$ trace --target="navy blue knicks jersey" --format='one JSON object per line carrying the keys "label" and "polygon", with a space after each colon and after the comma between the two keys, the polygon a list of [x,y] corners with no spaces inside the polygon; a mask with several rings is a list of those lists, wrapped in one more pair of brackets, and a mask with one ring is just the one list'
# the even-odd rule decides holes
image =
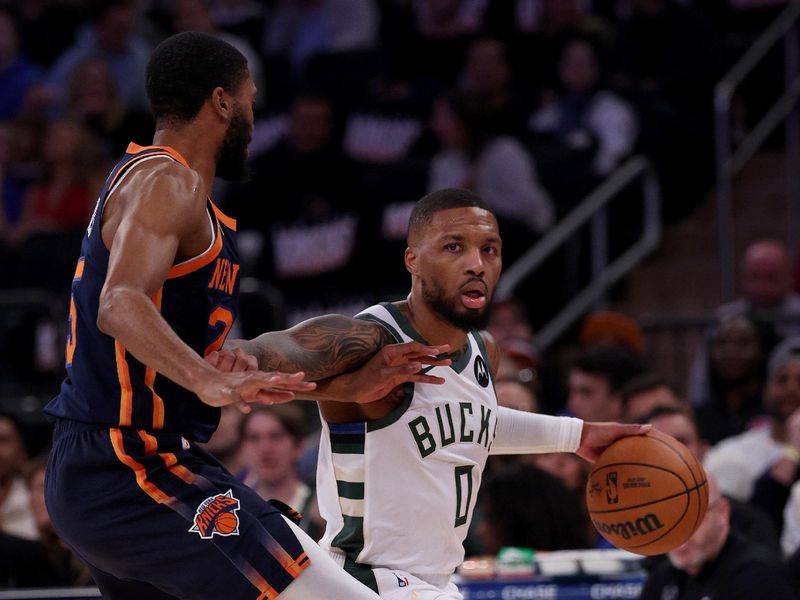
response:
{"label": "navy blue knicks jersey", "polygon": [[[100,195],[93,215],[82,242],[81,252],[72,284],[66,353],[66,378],[57,397],[46,406],[45,413],[51,416],[108,427],[127,427],[178,434],[195,441],[207,441],[219,423],[219,409],[206,405],[194,394],[138,361],[115,339],[101,332],[96,326],[100,294],[108,270],[109,252],[102,239],[101,227],[105,203],[135,166],[151,160],[174,160],[188,167],[184,159],[171,148],[130,144],[125,155],[112,171]],[[212,234],[212,243],[202,254],[174,264],[165,282],[152,299],[166,321],[184,342],[202,356],[221,347],[237,313],[237,302],[239,261],[235,241],[236,222],[225,215],[208,199],[208,226]]]}

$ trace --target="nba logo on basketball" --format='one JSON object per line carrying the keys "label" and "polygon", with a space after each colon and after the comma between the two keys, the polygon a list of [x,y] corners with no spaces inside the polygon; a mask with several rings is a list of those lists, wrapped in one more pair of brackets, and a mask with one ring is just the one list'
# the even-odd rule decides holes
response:
{"label": "nba logo on basketball", "polygon": [[240,507],[240,501],[232,496],[232,490],[228,490],[225,494],[220,494],[207,498],[198,507],[194,519],[194,524],[188,531],[198,533],[202,539],[210,539],[215,535],[226,536],[239,535],[239,519],[236,513]]}
{"label": "nba logo on basketball", "polygon": [[606,476],[606,496],[608,504],[617,504],[619,501],[618,490],[618,486],[617,482],[618,476],[617,472],[609,472]]}

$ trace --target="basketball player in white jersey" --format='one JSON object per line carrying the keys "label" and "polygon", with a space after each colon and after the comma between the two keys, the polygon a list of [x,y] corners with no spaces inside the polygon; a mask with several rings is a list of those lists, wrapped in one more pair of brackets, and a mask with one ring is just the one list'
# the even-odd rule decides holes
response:
{"label": "basketball player in white jersey", "polygon": [[[310,320],[284,332],[267,333],[249,342],[235,341],[236,353],[255,356],[261,370],[305,371],[307,379],[319,381],[315,398],[326,397],[326,379],[373,361],[373,365],[333,381],[337,388],[333,397],[342,397],[342,386],[351,385],[354,403],[319,401],[324,420],[318,469],[319,511],[328,524],[321,545],[351,574],[389,600],[460,600],[462,596],[450,579],[464,557],[463,542],[471,520],[484,465],[489,454],[571,452],[593,461],[605,447],[622,436],[645,433],[650,426],[597,423],[518,411],[497,406],[492,374],[498,366],[499,352],[484,328],[490,302],[501,271],[501,240],[494,214],[475,193],[459,189],[446,189],[429,194],[417,203],[410,218],[405,264],[412,277],[411,292],[405,300],[370,307],[352,319],[331,315]],[[364,404],[358,393],[368,382],[355,380],[370,371],[380,378],[381,367],[391,367],[395,359],[389,349],[419,372],[419,380],[396,387],[389,382],[385,399]],[[446,361],[408,360],[408,353],[420,350],[422,344],[453,348]],[[213,357],[213,361],[232,360],[231,353]],[[376,354],[383,346],[401,343]]]}

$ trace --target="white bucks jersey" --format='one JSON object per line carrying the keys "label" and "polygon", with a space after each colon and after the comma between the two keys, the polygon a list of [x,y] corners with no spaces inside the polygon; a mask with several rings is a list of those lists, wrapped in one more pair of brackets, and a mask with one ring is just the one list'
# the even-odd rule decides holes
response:
{"label": "white bucks jersey", "polygon": [[[495,434],[497,405],[484,344],[477,331],[469,332],[466,352],[450,366],[431,367],[429,373],[446,379],[444,384],[405,384],[405,397],[387,416],[375,421],[323,426],[318,469],[318,498],[322,517],[328,522],[321,545],[337,556],[345,555],[344,567],[359,579],[375,588],[371,567],[385,567],[417,574],[451,574],[464,558],[463,542],[471,520],[483,469]],[[398,341],[424,341],[394,305],[385,303],[365,309],[357,318],[374,321],[386,327]]]}

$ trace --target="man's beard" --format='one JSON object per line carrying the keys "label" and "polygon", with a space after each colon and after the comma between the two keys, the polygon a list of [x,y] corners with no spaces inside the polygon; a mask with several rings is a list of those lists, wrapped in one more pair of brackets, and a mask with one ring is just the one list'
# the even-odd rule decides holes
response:
{"label": "man's beard", "polygon": [[217,153],[216,162],[216,176],[222,179],[233,181],[240,181],[246,179],[249,173],[247,161],[247,148],[250,142],[251,134],[250,126],[241,111],[237,110],[233,115],[222,143]]}
{"label": "man's beard", "polygon": [[471,309],[459,306],[457,298],[448,298],[442,288],[435,283],[429,283],[422,279],[422,294],[424,302],[438,315],[450,324],[464,331],[475,329],[483,329],[487,326],[489,318],[489,308],[491,296],[487,294],[487,303],[483,310]]}

